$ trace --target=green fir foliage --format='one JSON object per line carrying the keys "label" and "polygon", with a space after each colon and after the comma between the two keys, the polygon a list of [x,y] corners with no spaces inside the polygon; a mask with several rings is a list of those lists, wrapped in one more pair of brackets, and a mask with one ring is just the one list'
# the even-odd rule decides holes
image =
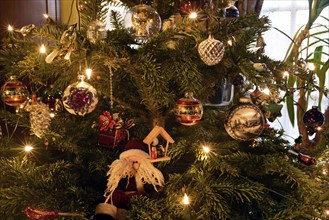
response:
{"label": "green fir foliage", "polygon": [[[60,38],[68,26],[54,23],[50,18],[42,27],[36,27],[26,38],[15,32],[3,41],[3,47],[0,51],[0,79],[15,74],[28,88],[30,93],[42,97],[45,93],[64,89],[77,80],[77,73],[91,66],[94,74],[89,82],[98,90],[99,104],[93,112],[83,117],[70,114],[66,111],[56,112],[46,135],[40,139],[34,135],[30,127],[29,113],[25,111],[15,114],[14,109],[3,104],[3,109],[0,113],[2,136],[0,140],[0,213],[4,219],[25,219],[22,211],[28,207],[39,209],[81,214],[87,219],[91,218],[98,203],[104,202],[103,193],[106,187],[108,165],[118,158],[122,150],[111,150],[97,145],[99,131],[97,125],[100,115],[106,110],[114,112],[124,109],[127,118],[133,118],[136,125],[129,130],[130,139],[144,138],[156,124],[162,125],[175,141],[169,148],[170,161],[155,164],[164,174],[166,183],[164,188],[145,197],[134,197],[128,214],[127,219],[288,219],[310,219],[314,217],[323,217],[323,207],[328,206],[328,178],[316,177],[317,167],[305,165],[296,161],[296,157],[286,153],[291,147],[283,137],[283,131],[267,128],[256,141],[237,141],[228,136],[224,128],[224,120],[231,106],[217,107],[204,106],[204,115],[201,122],[193,126],[184,126],[177,123],[173,111],[176,101],[187,92],[193,92],[194,96],[205,103],[214,92],[214,85],[220,84],[225,77],[235,85],[235,102],[255,85],[262,87],[268,86],[273,91],[287,88],[281,73],[289,67],[254,50],[256,37],[270,28],[269,19],[252,14],[234,19],[209,20],[211,25],[206,30],[204,21],[192,21],[183,17],[174,27],[161,32],[149,41],[142,43],[134,40],[124,28],[123,17],[116,12],[109,12],[113,30],[108,30],[107,38],[102,42],[91,43],[86,36],[86,27],[95,19],[105,20],[107,1],[87,0],[80,4],[81,29],[77,28],[76,47],[68,61],[60,54],[49,64],[45,62],[45,55],[38,53],[38,47],[44,42],[50,54],[60,43]],[[213,36],[224,43],[226,52],[220,63],[214,66],[208,66],[200,59],[197,49],[199,43],[208,38],[208,31],[212,32]],[[176,1],[154,1],[164,19],[178,11]],[[113,75],[113,98],[115,109],[109,109],[111,71]],[[268,69],[255,70],[253,63],[265,63]],[[23,152],[23,146],[28,143],[35,147],[31,153]],[[184,192],[189,195],[190,205],[182,204]],[[212,149],[207,156],[201,149],[206,145]],[[231,47],[226,43],[233,35],[235,40]],[[126,6],[136,5],[135,1],[123,1]]]}

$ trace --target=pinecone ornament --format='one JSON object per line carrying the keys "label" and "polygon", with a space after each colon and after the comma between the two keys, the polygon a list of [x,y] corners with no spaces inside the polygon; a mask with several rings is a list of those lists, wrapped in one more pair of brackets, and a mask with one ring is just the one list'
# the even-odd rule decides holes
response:
{"label": "pinecone ornament", "polygon": [[47,132],[50,125],[51,119],[50,113],[48,108],[47,105],[46,105],[42,103],[39,103],[31,105],[30,110],[30,118],[31,128],[33,132],[37,137],[42,138]]}
{"label": "pinecone ornament", "polygon": [[198,47],[198,51],[201,59],[204,63],[210,66],[211,66],[215,65],[219,63],[223,57],[225,50],[224,44],[221,41],[214,39],[212,35],[210,33],[208,39],[205,40],[200,43]]}

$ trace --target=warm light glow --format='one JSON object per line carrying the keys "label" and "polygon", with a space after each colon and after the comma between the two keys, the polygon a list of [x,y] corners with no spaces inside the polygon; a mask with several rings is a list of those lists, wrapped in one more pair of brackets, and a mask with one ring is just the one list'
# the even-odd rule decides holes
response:
{"label": "warm light glow", "polygon": [[206,146],[202,146],[203,149],[206,154],[208,154],[210,152],[210,148]]}
{"label": "warm light glow", "polygon": [[325,215],[329,215],[329,210],[326,210],[324,211]]}
{"label": "warm light glow", "polygon": [[39,51],[41,54],[45,54],[46,52],[46,48],[44,44],[43,43],[39,49]]}
{"label": "warm light glow", "polygon": [[315,67],[314,63],[308,63],[308,66],[309,70],[314,71],[315,69]]}
{"label": "warm light glow", "polygon": [[265,93],[263,94],[270,95],[270,89],[269,88],[265,88],[263,92]]}
{"label": "warm light glow", "polygon": [[11,32],[15,29],[10,25],[8,25],[8,31]]}
{"label": "warm light glow", "polygon": [[55,113],[52,112],[49,114],[51,118],[54,118],[55,117]]}
{"label": "warm light glow", "polygon": [[286,78],[290,77],[289,76],[289,72],[288,71],[284,71],[283,73],[283,77]]}
{"label": "warm light glow", "polygon": [[92,69],[88,68],[84,71],[86,72],[87,79],[90,79],[92,74]]}
{"label": "warm light glow", "polygon": [[192,19],[196,19],[197,17],[197,12],[192,12],[189,14],[189,18]]}
{"label": "warm light glow", "polygon": [[317,127],[316,129],[319,131],[323,130],[322,129],[322,127]]}
{"label": "warm light glow", "polygon": [[189,203],[189,198],[185,192],[183,202],[184,205],[188,205],[190,202]]}
{"label": "warm light glow", "polygon": [[324,175],[327,175],[328,174],[328,170],[324,168],[322,171],[323,176]]}
{"label": "warm light glow", "polygon": [[232,40],[230,38],[227,42],[229,46],[232,46],[233,44]]}
{"label": "warm light glow", "polygon": [[26,152],[30,152],[33,148],[32,146],[28,145],[27,144],[24,148],[24,149]]}
{"label": "warm light glow", "polygon": [[49,18],[49,15],[47,14],[43,14],[43,15],[45,19]]}

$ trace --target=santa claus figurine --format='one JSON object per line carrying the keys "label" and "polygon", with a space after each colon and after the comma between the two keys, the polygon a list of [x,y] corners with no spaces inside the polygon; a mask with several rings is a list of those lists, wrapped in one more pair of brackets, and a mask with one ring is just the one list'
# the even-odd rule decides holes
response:
{"label": "santa claus figurine", "polygon": [[128,142],[124,149],[125,151],[120,154],[119,159],[115,160],[109,167],[109,170],[107,174],[108,178],[107,188],[104,195],[106,199],[104,203],[99,203],[96,209],[94,220],[106,220],[117,219],[121,220],[125,219],[125,210],[129,209],[131,198],[135,196],[143,196],[147,195],[144,185],[147,184],[153,185],[154,190],[158,191],[162,187],[164,186],[164,177],[160,170],[154,167],[150,160],[151,158],[148,153],[148,146],[138,139],[136,140],[132,140]]}

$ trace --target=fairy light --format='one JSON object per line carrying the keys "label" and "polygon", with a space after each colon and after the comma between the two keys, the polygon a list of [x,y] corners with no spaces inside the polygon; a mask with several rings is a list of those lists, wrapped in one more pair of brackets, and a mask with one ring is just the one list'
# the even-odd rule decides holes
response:
{"label": "fairy light", "polygon": [[47,19],[49,18],[49,15],[47,14],[43,14],[44,18]]}
{"label": "fairy light", "polygon": [[322,129],[322,127],[317,127],[316,130],[321,131]]}
{"label": "fairy light", "polygon": [[183,204],[185,205],[189,205],[190,204],[189,199],[189,198],[186,193],[184,193]]}
{"label": "fairy light", "polygon": [[31,145],[26,145],[24,148],[25,152],[29,153],[30,152],[34,149],[33,148]]}
{"label": "fairy light", "polygon": [[327,215],[329,215],[329,210],[327,209],[328,210],[324,210],[324,214]]}
{"label": "fairy light", "polygon": [[46,48],[44,44],[43,43],[39,49],[39,51],[41,54],[45,54],[46,52]]}
{"label": "fairy light", "polygon": [[266,87],[263,91],[265,93],[263,94],[270,95],[270,89]]}
{"label": "fairy light", "polygon": [[316,70],[315,69],[315,67],[314,63],[308,63],[308,69],[312,71]]}
{"label": "fairy light", "polygon": [[232,46],[233,44],[232,40],[230,38],[227,42],[229,46]]}
{"label": "fairy light", "polygon": [[286,78],[290,77],[289,76],[289,72],[288,71],[284,71],[283,73],[283,77]]}
{"label": "fairy light", "polygon": [[92,73],[92,69],[88,68],[84,71],[86,72],[87,79],[90,80]]}
{"label": "fairy light", "polygon": [[8,30],[9,32],[13,32],[14,28],[12,27],[14,26],[8,25]]}
{"label": "fairy light", "polygon": [[210,148],[206,146],[202,146],[204,152],[207,154],[210,152]]}
{"label": "fairy light", "polygon": [[197,12],[192,12],[189,14],[189,18],[192,19],[196,19],[197,17]]}
{"label": "fairy light", "polygon": [[51,118],[54,118],[55,117],[55,113],[52,112],[49,114]]}

